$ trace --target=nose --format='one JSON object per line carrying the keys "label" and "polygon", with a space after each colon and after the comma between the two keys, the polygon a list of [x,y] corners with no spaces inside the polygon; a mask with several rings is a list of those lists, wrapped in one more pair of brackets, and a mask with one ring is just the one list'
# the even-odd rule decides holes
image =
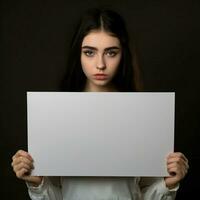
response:
{"label": "nose", "polygon": [[105,70],[106,66],[105,61],[103,55],[99,55],[98,58],[97,62],[96,67],[98,70]]}

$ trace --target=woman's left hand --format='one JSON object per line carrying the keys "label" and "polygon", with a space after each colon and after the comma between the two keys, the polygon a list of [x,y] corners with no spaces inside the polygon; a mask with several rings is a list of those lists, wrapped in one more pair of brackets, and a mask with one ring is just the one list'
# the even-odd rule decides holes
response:
{"label": "woman's left hand", "polygon": [[188,169],[189,169],[188,160],[183,154],[179,152],[174,152],[176,153],[170,153],[167,158],[167,167],[168,173],[172,176],[166,177],[164,178],[166,186],[170,189],[172,189],[176,187],[180,181],[184,178],[187,173]]}

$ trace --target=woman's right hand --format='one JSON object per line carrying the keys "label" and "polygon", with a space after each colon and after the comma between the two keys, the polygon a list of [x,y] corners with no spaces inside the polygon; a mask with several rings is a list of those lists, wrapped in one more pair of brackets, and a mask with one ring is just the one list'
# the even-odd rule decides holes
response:
{"label": "woman's right hand", "polygon": [[16,152],[16,153],[12,158],[12,164],[13,170],[18,178],[24,180],[30,184],[36,187],[40,185],[42,181],[43,177],[41,176],[31,176],[31,171],[34,167],[33,164],[33,160],[31,156],[28,152],[21,150],[20,150]]}

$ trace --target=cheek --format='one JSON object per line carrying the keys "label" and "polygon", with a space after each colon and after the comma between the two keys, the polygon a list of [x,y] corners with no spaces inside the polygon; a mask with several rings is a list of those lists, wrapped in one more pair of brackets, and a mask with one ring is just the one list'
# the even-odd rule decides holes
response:
{"label": "cheek", "polygon": [[91,59],[89,58],[87,58],[83,56],[81,56],[81,61],[82,69],[85,74],[90,74],[92,70],[93,66],[93,63]]}
{"label": "cheek", "polygon": [[121,60],[121,56],[117,57],[114,59],[110,59],[108,62],[109,67],[110,65],[110,69],[114,70],[113,71],[117,70],[117,69],[119,65]]}

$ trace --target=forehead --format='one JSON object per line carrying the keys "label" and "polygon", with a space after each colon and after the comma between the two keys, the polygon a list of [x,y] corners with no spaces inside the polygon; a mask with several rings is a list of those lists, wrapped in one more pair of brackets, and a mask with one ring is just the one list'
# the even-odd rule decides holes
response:
{"label": "forehead", "polygon": [[118,47],[120,46],[120,42],[118,38],[113,36],[107,32],[103,31],[93,31],[91,32],[84,37],[82,44],[82,46],[86,46],[85,45],[94,47],[103,48],[104,48],[112,46],[118,46]]}

